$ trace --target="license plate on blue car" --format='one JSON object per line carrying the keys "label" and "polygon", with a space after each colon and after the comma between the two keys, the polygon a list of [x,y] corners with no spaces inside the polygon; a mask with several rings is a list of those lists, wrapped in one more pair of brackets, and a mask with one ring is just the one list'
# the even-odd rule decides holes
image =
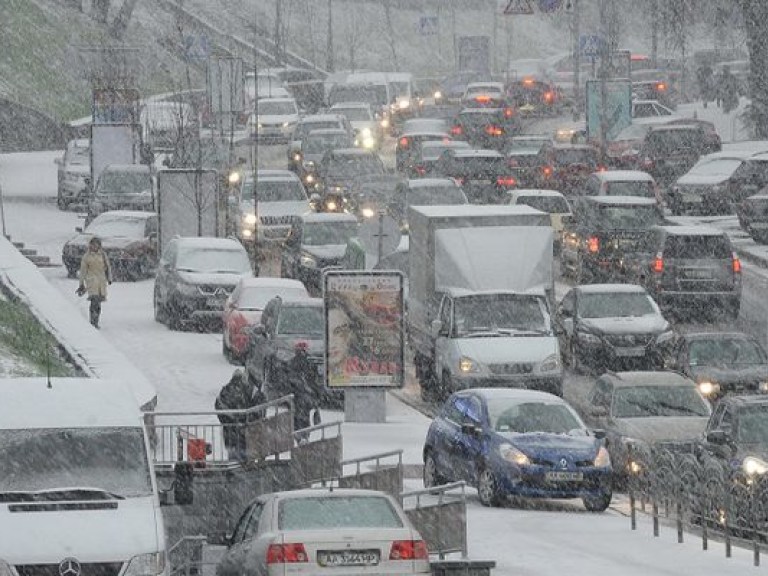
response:
{"label": "license plate on blue car", "polygon": [[545,481],[583,481],[583,472],[558,471],[545,472]]}

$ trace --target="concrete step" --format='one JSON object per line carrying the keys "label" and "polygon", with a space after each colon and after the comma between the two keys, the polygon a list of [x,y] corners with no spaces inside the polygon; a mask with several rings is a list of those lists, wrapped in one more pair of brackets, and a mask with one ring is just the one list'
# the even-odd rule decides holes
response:
{"label": "concrete step", "polygon": [[25,244],[22,242],[13,241],[12,243],[14,247],[20,250],[24,248]]}
{"label": "concrete step", "polygon": [[19,252],[23,255],[28,257],[37,255],[37,251],[36,249],[28,248],[18,248]]}
{"label": "concrete step", "polygon": [[43,266],[51,264],[49,256],[33,254],[35,255],[27,255],[27,258],[35,264],[39,266]]}

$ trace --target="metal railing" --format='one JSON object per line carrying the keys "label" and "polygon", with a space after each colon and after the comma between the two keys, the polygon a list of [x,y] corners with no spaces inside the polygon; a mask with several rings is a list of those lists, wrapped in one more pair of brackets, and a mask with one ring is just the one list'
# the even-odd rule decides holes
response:
{"label": "metal railing", "polygon": [[[396,450],[358,458],[340,461],[341,474],[337,479],[339,488],[351,488],[377,490],[389,494],[399,502],[403,491],[404,477],[402,456],[403,450]],[[354,468],[354,472],[350,474],[345,474],[345,468]],[[386,462],[392,459],[396,462]]]}
{"label": "metal railing", "polygon": [[[168,550],[168,561],[171,568],[170,573],[171,576],[196,576],[202,573],[201,569],[205,564],[203,561],[203,550],[207,543],[207,537],[203,535],[196,535],[194,536],[185,536],[172,545]],[[216,565],[212,562],[207,565]]]}
{"label": "metal railing", "polygon": [[427,544],[430,554],[437,555],[443,560],[448,553],[461,553],[461,558],[465,560],[468,556],[466,509],[466,483],[462,481],[427,489],[404,492],[400,494],[404,511]]}

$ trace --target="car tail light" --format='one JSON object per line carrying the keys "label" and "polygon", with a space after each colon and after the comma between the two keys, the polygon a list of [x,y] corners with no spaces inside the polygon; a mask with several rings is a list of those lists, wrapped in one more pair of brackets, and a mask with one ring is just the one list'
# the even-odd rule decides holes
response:
{"label": "car tail light", "polygon": [[504,134],[504,130],[501,127],[493,125],[489,125],[485,127],[485,131],[488,135],[495,136],[500,136]]}
{"label": "car tail light", "polygon": [[587,239],[587,248],[590,253],[595,253],[599,252],[600,247],[600,243],[599,238],[595,236],[592,236]]}
{"label": "car tail light", "polygon": [[423,540],[401,540],[399,541],[394,541],[392,545],[389,560],[428,560],[428,552],[426,544]]}
{"label": "car tail light", "polygon": [[505,177],[498,177],[496,181],[498,186],[507,187],[514,187],[517,183],[514,177],[507,176]]}
{"label": "car tail light", "polygon": [[666,91],[667,87],[665,83],[664,82],[660,82],[656,84],[656,90],[662,92]]}
{"label": "car tail light", "polygon": [[507,118],[511,118],[515,113],[514,109],[510,107],[508,107],[504,109],[504,117]]}
{"label": "car tail light", "polygon": [[742,270],[741,263],[739,257],[734,253],[732,257],[732,269],[734,274],[740,274]]}
{"label": "car tail light", "polygon": [[410,142],[408,137],[404,137],[400,138],[399,143],[400,148],[408,148],[410,143]]}
{"label": "car tail light", "polygon": [[413,168],[416,173],[422,176],[426,175],[426,167],[422,165],[414,165]]}
{"label": "car tail light", "polygon": [[475,97],[475,101],[482,104],[489,103],[491,99],[490,96],[486,95],[479,95]]}
{"label": "car tail light", "polygon": [[270,544],[267,550],[267,564],[305,563],[309,560],[303,543],[291,543],[289,544]]}
{"label": "car tail light", "polygon": [[545,166],[542,168],[542,172],[544,176],[545,177],[551,177],[553,173],[553,168],[550,166]]}
{"label": "car tail light", "polygon": [[550,104],[554,101],[554,94],[552,91],[548,91],[544,93],[543,98],[545,103]]}
{"label": "car tail light", "polygon": [[607,167],[603,165],[598,165],[596,169],[596,172],[605,172],[607,171]]}
{"label": "car tail light", "polygon": [[462,127],[458,125],[455,125],[451,127],[450,132],[452,135],[461,135],[463,132]]}
{"label": "car tail light", "polygon": [[653,272],[659,274],[663,273],[664,269],[664,262],[662,254],[658,253],[653,260],[651,265]]}
{"label": "car tail light", "polygon": [[455,177],[454,179],[459,186],[463,185],[466,181],[466,178],[462,177]]}
{"label": "car tail light", "polygon": [[654,165],[654,164],[653,160],[649,157],[645,157],[642,162],[642,166],[647,169],[652,169]]}

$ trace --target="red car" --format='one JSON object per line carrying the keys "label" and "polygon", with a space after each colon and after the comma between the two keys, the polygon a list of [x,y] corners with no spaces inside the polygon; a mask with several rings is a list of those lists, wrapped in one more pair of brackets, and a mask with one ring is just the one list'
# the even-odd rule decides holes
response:
{"label": "red car", "polygon": [[248,349],[250,338],[248,329],[259,322],[264,306],[277,295],[283,298],[294,298],[309,297],[306,288],[299,280],[269,277],[259,277],[257,278],[242,278],[236,286],[226,302],[223,313],[223,354],[229,361],[238,362],[243,362]]}

